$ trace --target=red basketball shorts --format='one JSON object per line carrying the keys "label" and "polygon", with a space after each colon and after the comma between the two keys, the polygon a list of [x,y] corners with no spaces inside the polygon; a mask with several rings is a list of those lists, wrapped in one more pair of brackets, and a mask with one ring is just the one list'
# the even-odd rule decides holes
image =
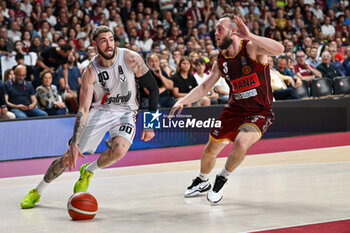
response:
{"label": "red basketball shorts", "polygon": [[217,142],[229,143],[233,143],[238,135],[239,131],[242,127],[251,127],[256,130],[259,135],[259,139],[261,138],[262,134],[264,134],[270,126],[274,120],[274,115],[272,110],[262,111],[253,113],[249,115],[236,114],[238,112],[233,110],[228,107],[226,107],[218,118],[221,122],[221,127],[213,128],[210,133],[210,140]]}

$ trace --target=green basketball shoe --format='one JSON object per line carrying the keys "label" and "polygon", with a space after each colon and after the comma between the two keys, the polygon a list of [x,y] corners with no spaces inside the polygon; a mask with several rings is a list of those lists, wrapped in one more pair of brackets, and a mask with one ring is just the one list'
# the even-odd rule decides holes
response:
{"label": "green basketball shoe", "polygon": [[91,163],[86,163],[88,164],[83,164],[80,169],[80,176],[79,180],[75,183],[74,189],[74,193],[81,192],[86,192],[88,188],[90,181],[90,180],[93,175],[93,173],[86,170],[86,167]]}
{"label": "green basketball shoe", "polygon": [[26,209],[35,207],[35,203],[39,202],[40,198],[40,196],[35,188],[31,190],[30,190],[28,194],[25,196],[21,202],[21,207],[22,209]]}

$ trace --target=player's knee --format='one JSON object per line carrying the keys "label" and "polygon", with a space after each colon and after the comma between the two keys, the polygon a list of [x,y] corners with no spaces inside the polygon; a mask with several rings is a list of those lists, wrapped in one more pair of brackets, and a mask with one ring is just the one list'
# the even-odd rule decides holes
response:
{"label": "player's knee", "polygon": [[218,152],[213,146],[206,146],[205,150],[204,151],[203,156],[212,157],[216,157]]}
{"label": "player's knee", "polygon": [[239,150],[238,151],[246,153],[248,150],[250,146],[250,143],[246,140],[241,138],[237,138],[235,142],[234,141],[234,146],[235,150]]}
{"label": "player's knee", "polygon": [[110,154],[110,160],[113,161],[118,161],[120,159],[126,154],[127,150],[121,146],[115,146],[111,148],[110,151],[109,156]]}

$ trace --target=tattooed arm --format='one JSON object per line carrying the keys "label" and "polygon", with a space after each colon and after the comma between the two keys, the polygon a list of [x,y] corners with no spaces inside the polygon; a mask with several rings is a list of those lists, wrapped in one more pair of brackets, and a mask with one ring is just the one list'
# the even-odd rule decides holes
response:
{"label": "tattooed arm", "polygon": [[[155,80],[144,61],[142,57],[137,53],[130,50],[127,50],[126,55],[126,62],[129,68],[135,75],[139,80],[139,82],[141,85],[149,90],[149,109],[150,111],[154,111],[156,110],[159,97],[159,90],[157,84]],[[155,135],[153,129],[144,129],[142,133],[141,140],[148,141],[152,139]]]}
{"label": "tattooed arm", "polygon": [[147,73],[149,70],[142,57],[137,53],[133,51],[129,50],[127,50],[126,55],[126,60],[127,64],[130,69],[136,76],[136,77],[140,77]]}
{"label": "tattooed arm", "polygon": [[70,141],[70,150],[68,156],[68,164],[70,172],[76,166],[76,161],[78,156],[85,158],[85,157],[81,152],[78,147],[79,141],[80,143],[80,138],[85,127],[88,119],[89,114],[89,110],[93,93],[93,85],[96,78],[94,72],[90,65],[85,70],[82,76],[82,84],[80,94],[80,104],[78,112],[76,118],[73,135]]}

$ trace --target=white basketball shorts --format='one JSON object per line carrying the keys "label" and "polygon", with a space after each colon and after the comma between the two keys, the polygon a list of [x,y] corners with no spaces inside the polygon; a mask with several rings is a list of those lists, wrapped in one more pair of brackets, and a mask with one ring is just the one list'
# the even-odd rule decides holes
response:
{"label": "white basketball shorts", "polygon": [[117,136],[120,136],[132,143],[135,135],[136,129],[136,121],[137,111],[119,111],[96,109],[91,109],[88,121],[86,126],[82,134],[80,139],[79,148],[83,154],[85,152],[94,153],[105,135],[109,131],[110,135],[110,139],[106,140],[106,145],[110,148],[111,139]]}

